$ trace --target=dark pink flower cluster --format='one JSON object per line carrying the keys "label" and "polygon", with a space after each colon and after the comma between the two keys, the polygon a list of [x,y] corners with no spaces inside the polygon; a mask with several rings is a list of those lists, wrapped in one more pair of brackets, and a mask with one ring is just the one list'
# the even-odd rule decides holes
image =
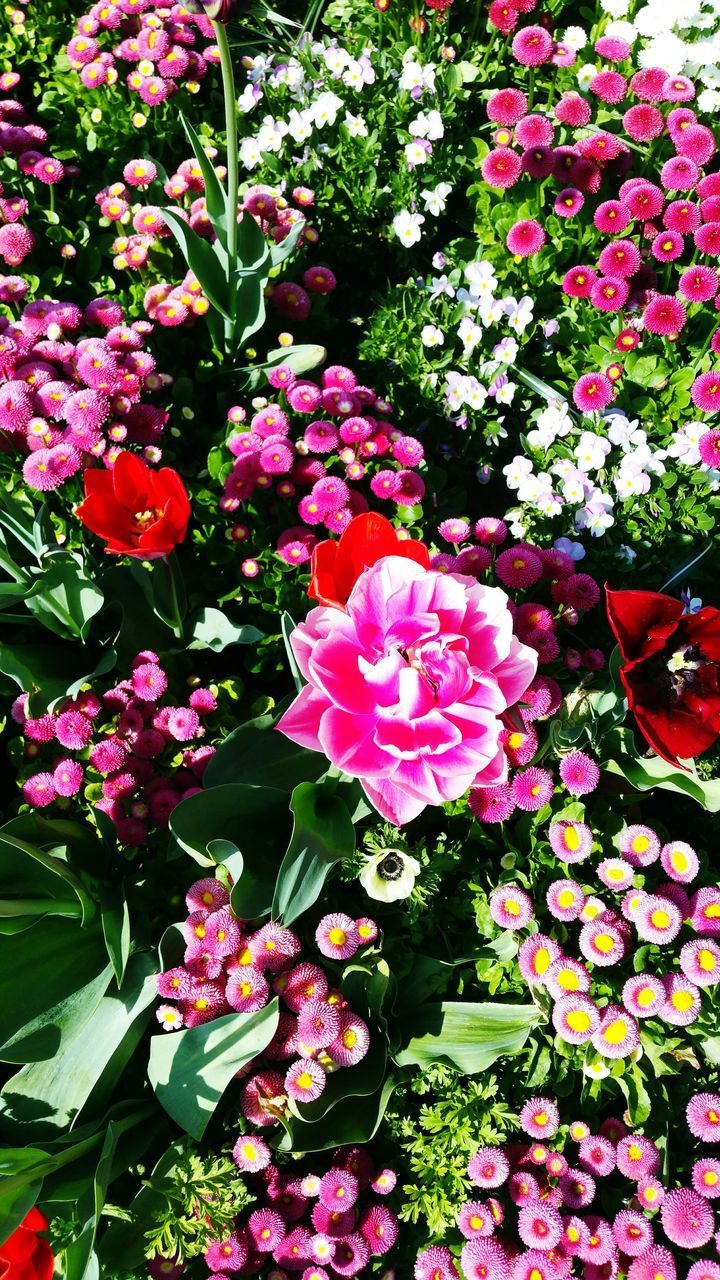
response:
{"label": "dark pink flower cluster", "polygon": [[153,0],[103,0],[78,19],[76,26],[77,34],[67,43],[66,52],[71,65],[78,72],[85,88],[92,90],[116,84],[122,71],[121,64],[130,64],[131,69],[125,74],[125,82],[146,106],[156,106],[183,87],[196,92],[210,65],[219,62],[218,48],[214,43],[201,45],[202,41],[213,40],[212,24],[204,15],[190,11],[184,4]]}
{"label": "dark pink flower cluster", "polygon": [[[636,346],[642,333],[676,341],[691,313],[709,304],[716,310],[720,291],[720,174],[704,172],[718,150],[715,134],[686,103],[695,97],[694,84],[684,76],[671,76],[656,67],[634,71],[628,64],[630,50],[601,40],[595,50],[610,64],[597,72],[584,95],[572,88],[544,111],[530,111],[526,92],[512,86],[492,93],[486,110],[497,126],[496,147],[482,160],[482,176],[492,187],[508,189],[524,178],[542,186],[547,211],[568,220],[582,216],[589,243],[594,242],[596,257],[566,270],[561,284],[566,297],[587,301],[598,312],[632,317],[632,327],[617,334],[614,345],[622,354]],[[614,383],[623,367],[614,366],[609,370],[584,374],[573,388],[574,403],[583,412],[602,410],[615,398]],[[525,218],[510,229],[506,245],[517,257],[529,257],[542,251],[548,236],[540,221]],[[710,413],[720,410],[720,371],[701,372],[692,386],[692,400],[700,411]],[[518,54],[519,45],[537,31],[537,49],[552,39],[542,28],[523,28],[512,43],[516,58],[526,66],[535,65]],[[608,128],[608,111],[618,107],[618,129]],[[720,353],[719,329],[711,336],[712,351]],[[647,167],[648,144],[655,143],[651,168]],[[613,68],[626,64],[627,75]],[[594,123],[602,112],[602,126]]]}
{"label": "dark pink flower cluster", "polygon": [[[459,1207],[457,1223],[464,1240],[460,1255],[463,1277],[470,1280],[552,1280],[573,1274],[576,1262],[586,1277],[626,1276],[628,1280],[678,1280],[677,1262],[686,1262],[711,1241],[716,1226],[712,1202],[720,1193],[720,1162],[713,1157],[696,1159],[689,1184],[668,1190],[661,1179],[662,1151],[650,1138],[628,1129],[620,1118],[604,1119],[595,1135],[583,1119],[562,1126],[557,1104],[547,1097],[531,1097],[520,1110],[520,1124],[529,1141],[479,1149],[468,1163],[468,1179],[482,1194]],[[720,1139],[720,1097],[701,1093],[692,1098],[685,1113],[690,1133],[712,1143]],[[450,1248],[432,1245],[418,1256],[414,1271],[415,1280],[458,1280],[460,1273]],[[688,1280],[720,1280],[720,1264],[699,1260],[681,1274]],[[620,1200],[622,1208],[609,1214],[607,1206]]]}
{"label": "dark pink flower cluster", "polygon": [[[523,598],[510,602],[516,637],[537,652],[539,665],[549,670],[534,679],[517,709],[523,724],[508,723],[501,741],[509,766],[518,770],[507,782],[495,787],[472,789],[468,798],[472,812],[482,822],[503,822],[518,808],[528,812],[537,811],[552,798],[555,784],[551,770],[529,767],[538,750],[539,738],[533,723],[553,715],[564,697],[559,682],[567,672],[583,668],[590,672],[602,669],[605,660],[602,651],[594,647],[580,647],[572,631],[567,641],[563,628],[576,628],[583,616],[600,602],[600,588],[591,574],[577,573],[571,556],[557,548],[541,549],[529,543],[507,545],[509,534],[504,521],[486,516],[473,525],[464,518],[447,518],[437,527],[441,537],[454,545],[455,554],[441,552],[431,557],[431,567],[437,571],[467,574],[487,582],[492,578],[506,591],[516,591]],[[600,776],[594,763],[578,752],[575,767],[561,765],[561,780],[573,796],[594,790]]]}
{"label": "dark pink flower cluster", "polygon": [[210,1280],[228,1280],[229,1276],[263,1274],[278,1280],[290,1273],[302,1276],[302,1280],[330,1280],[335,1277],[355,1277],[366,1273],[371,1259],[385,1256],[394,1247],[398,1234],[398,1217],[383,1201],[396,1186],[396,1174],[390,1169],[377,1170],[367,1150],[359,1146],[336,1149],[326,1171],[292,1175],[282,1173],[270,1161],[270,1152],[265,1143],[251,1136],[240,1136],[233,1152],[240,1169],[258,1175],[253,1188],[258,1194],[258,1205],[245,1220],[238,1219],[231,1234],[212,1241],[205,1253],[205,1261],[213,1274]]}
{"label": "dark pink flower cluster", "polygon": [[215,747],[204,743],[207,719],[216,709],[218,700],[211,689],[198,686],[192,690],[185,705],[167,700],[168,678],[155,653],[144,650],[135,657],[130,677],[101,694],[89,689],[39,717],[27,716],[28,694],[21,695],[13,705],[12,716],[24,733],[26,759],[36,764],[42,755],[44,768],[27,777],[23,785],[23,799],[35,809],[71,800],[85,790],[86,799],[111,819],[121,845],[142,846],[153,829],[164,828],[177,803],[200,789],[200,780]]}
{"label": "dark pink flower cluster", "polygon": [[[23,477],[29,487],[40,492],[58,488],[93,458],[112,468],[119,451],[131,444],[142,446],[147,461],[158,462],[161,455],[157,446],[168,418],[166,411],[145,401],[144,396],[168,385],[173,379],[156,371],[154,358],[144,347],[144,339],[153,327],[146,321],[125,325],[123,310],[115,300],[98,297],[83,310],[74,303],[47,299],[28,303],[16,322],[0,316],[0,430],[24,454]],[[0,295],[12,296],[12,278],[5,278]]]}
{"label": "dark pink flower cluster", "polygon": [[[370,1035],[366,1023],[351,1010],[341,991],[332,987],[323,967],[300,959],[301,942],[291,930],[271,921],[257,928],[233,914],[228,889],[217,879],[208,876],[192,885],[185,897],[189,914],[181,926],[186,945],[184,963],[158,975],[158,990],[162,998],[176,1003],[160,1005],[156,1017],[166,1031],[201,1025],[230,1012],[253,1014],[266,1006],[275,994],[283,1005],[276,1033],[264,1053],[265,1060],[288,1063],[282,1075],[272,1071],[250,1079],[243,1090],[242,1107],[245,1118],[263,1126],[275,1124],[289,1099],[311,1102],[323,1093],[328,1073],[359,1064],[369,1049]],[[373,920],[335,913],[322,919],[315,934],[319,951],[328,957],[342,962],[378,938],[378,928]]]}
{"label": "dark pink flower cluster", "polygon": [[[388,420],[392,406],[361,383],[351,369],[336,364],[325,369],[319,383],[295,375],[288,366],[279,365],[267,375],[276,400],[253,401],[256,411],[250,420],[241,406],[229,411],[229,423],[243,427],[232,431],[226,444],[235,458],[219,504],[225,512],[234,512],[259,490],[271,491],[277,499],[297,500],[297,513],[303,524],[286,529],[277,543],[278,554],[289,565],[307,564],[317,539],[311,530],[318,527],[340,535],[355,515],[368,510],[368,502],[357,483],[368,477],[371,494],[406,508],[420,503],[426,487],[417,470],[424,458],[423,446],[415,437],[405,434]],[[250,530],[238,524],[230,534],[241,542]]]}
{"label": "dark pink flower cluster", "polygon": [[[19,175],[47,186],[53,186],[65,177],[67,170],[64,163],[45,151],[49,139],[46,129],[32,120],[24,104],[16,98],[0,98],[0,155],[12,156],[16,162]],[[0,183],[0,258],[7,266],[14,267],[20,265],[35,246],[35,237],[24,221],[29,209],[29,201],[23,193],[6,191]],[[20,82],[20,75],[10,71],[0,75],[0,93],[10,93]]]}
{"label": "dark pink flower cluster", "polygon": [[[641,1043],[641,1025],[647,1019],[657,1019],[669,1026],[686,1027],[698,1020],[703,990],[709,991],[720,982],[720,892],[710,886],[695,888],[690,897],[686,887],[696,879],[700,864],[695,850],[684,841],[661,842],[652,828],[637,824],[626,827],[617,839],[614,856],[603,857],[593,872],[551,880],[534,904],[530,894],[515,884],[500,885],[490,896],[490,915],[501,928],[515,931],[544,924],[540,914],[545,907],[561,928],[532,933],[519,946],[518,963],[522,977],[530,985],[545,988],[553,1002],[552,1021],[555,1032],[566,1043],[578,1046],[590,1044],[603,1059],[627,1058]],[[560,815],[550,823],[548,838],[555,855],[566,865],[583,863],[597,846],[587,823]],[[617,900],[609,902],[596,892],[596,879]],[[634,956],[642,948],[645,966],[639,971]],[[597,981],[611,1002],[597,1001]],[[575,945],[569,945],[573,923],[579,928]],[[678,969],[673,967],[673,944],[677,940]]]}

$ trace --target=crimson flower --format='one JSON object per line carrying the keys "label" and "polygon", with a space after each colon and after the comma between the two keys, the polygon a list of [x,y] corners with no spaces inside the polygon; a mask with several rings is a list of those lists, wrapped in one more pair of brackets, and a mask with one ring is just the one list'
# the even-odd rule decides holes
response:
{"label": "crimson flower", "polygon": [[640,590],[612,591],[606,588],[608,619],[619,644],[624,663],[620,675],[639,730],[656,753],[671,764],[696,757],[711,747],[720,735],[720,609],[706,607],[693,614],[685,614],[680,600],[664,594]]}
{"label": "crimson flower", "polygon": [[51,1280],[54,1269],[54,1258],[48,1242],[37,1233],[48,1228],[48,1221],[37,1208],[32,1208],[25,1217],[22,1223],[0,1247],[0,1280]]}
{"label": "crimson flower", "polygon": [[308,595],[319,603],[344,608],[356,582],[364,570],[386,556],[397,556],[412,560],[425,568],[429,568],[429,552],[422,542],[410,539],[400,540],[390,521],[376,513],[363,513],[352,519],[338,541],[328,540],[317,544],[312,553],[311,580]]}
{"label": "crimson flower", "polygon": [[123,450],[111,470],[92,468],[84,471],[85,499],[74,512],[85,527],[107,541],[106,552],[115,555],[125,554],[147,560],[166,556],[184,539],[191,510],[187,492],[177,472],[170,468],[152,469],[136,455]]}
{"label": "crimson flower", "polygon": [[232,16],[237,6],[237,0],[192,0],[191,7],[197,12],[202,12],[207,18],[226,24]]}

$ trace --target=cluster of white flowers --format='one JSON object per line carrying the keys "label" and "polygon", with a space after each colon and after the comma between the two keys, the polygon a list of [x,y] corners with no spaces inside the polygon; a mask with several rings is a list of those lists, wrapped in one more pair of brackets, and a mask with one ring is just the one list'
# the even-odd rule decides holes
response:
{"label": "cluster of white flowers", "polygon": [[720,105],[720,0],[647,0],[637,8],[631,0],[600,0],[602,9],[613,19],[605,33],[627,40],[633,47],[640,67],[662,67],[671,75],[685,73],[700,81],[704,87],[698,98],[698,105],[702,111],[715,111]]}
{"label": "cluster of white flowers", "polygon": [[517,454],[503,470],[508,487],[515,492],[521,507],[509,513],[517,533],[529,508],[546,516],[571,515],[573,529],[599,537],[615,524],[615,505],[648,494],[654,478],[665,474],[667,458],[695,470],[703,470],[710,490],[720,488],[720,472],[702,464],[698,447],[700,438],[710,427],[700,422],[686,423],[674,433],[667,448],[654,448],[637,420],[629,420],[621,410],[614,408],[602,415],[595,431],[578,424],[568,402],[559,399],[549,403],[537,415],[534,427],[527,434],[527,443],[534,450],[542,451],[544,469],[536,471],[532,459],[522,454]]}
{"label": "cluster of white flowers", "polygon": [[[312,141],[322,151],[322,132],[340,126],[352,137],[368,137],[368,121],[359,108],[363,92],[376,82],[377,73],[371,46],[356,57],[336,42],[307,42],[304,52],[314,62],[311,75],[295,56],[282,63],[274,55],[243,58],[248,81],[237,102],[241,114],[250,115],[275,102],[278,89],[294,104],[279,114],[263,114],[259,127],[239,140],[240,162],[249,173],[261,165],[266,154],[288,154]],[[410,140],[399,144],[408,172],[426,166],[433,154],[433,145],[444,137],[443,117],[436,106],[421,107],[420,103],[436,96],[436,64],[420,64],[415,49],[406,50],[399,68],[390,72],[392,83],[387,85],[387,93],[404,92],[421,109],[401,127]],[[408,248],[420,240],[425,216],[414,208],[400,210],[391,223],[396,237]],[[451,184],[442,182],[419,193],[426,212],[438,217],[444,211]]]}

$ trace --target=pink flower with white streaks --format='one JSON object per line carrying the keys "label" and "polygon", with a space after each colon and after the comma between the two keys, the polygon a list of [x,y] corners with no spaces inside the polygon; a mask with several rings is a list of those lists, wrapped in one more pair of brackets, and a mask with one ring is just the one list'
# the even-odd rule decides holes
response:
{"label": "pink flower with white streaks", "polygon": [[402,826],[428,806],[459,799],[471,786],[494,786],[505,780],[507,765],[501,742],[503,712],[521,699],[536,672],[537,654],[514,637],[508,598],[502,590],[481,585],[475,579],[452,573],[442,574],[391,554],[361,573],[344,610],[331,607],[314,608],[291,636],[292,649],[308,683],[277,726],[286,736],[308,749],[324,751],[333,764],[361,781],[367,796],[383,816]]}

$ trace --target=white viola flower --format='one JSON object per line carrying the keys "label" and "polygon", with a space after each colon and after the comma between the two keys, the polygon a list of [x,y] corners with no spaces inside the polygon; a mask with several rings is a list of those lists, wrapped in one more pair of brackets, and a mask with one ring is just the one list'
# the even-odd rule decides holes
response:
{"label": "white viola flower", "polygon": [[362,75],[363,83],[368,85],[374,83],[376,79],[376,74],[370,58],[369,53],[365,52],[359,57],[358,62]]}
{"label": "white viola flower", "polygon": [[609,423],[607,435],[612,444],[625,449],[631,444],[644,443],[646,438],[645,432],[640,429],[638,420],[629,421],[622,411],[616,410],[604,415],[604,420]]}
{"label": "white viola flower", "polygon": [[359,63],[353,60],[347,68],[342,72],[342,82],[348,88],[358,91],[362,89],[365,82],[362,68]]}
{"label": "white viola flower", "polygon": [[257,135],[257,142],[262,152],[277,152],[281,150],[284,136],[288,133],[288,126],[285,121],[275,119],[270,116],[265,116]]}
{"label": "white viola flower", "polygon": [[309,139],[312,135],[314,124],[313,112],[308,109],[300,111],[293,107],[289,112],[287,122],[289,136],[297,143],[303,143]]}
{"label": "white viola flower", "polygon": [[493,324],[497,324],[502,318],[503,314],[501,302],[491,297],[480,299],[478,306],[478,314],[483,325],[487,327]]}
{"label": "white viola flower", "polygon": [[489,284],[494,289],[497,282],[496,278],[494,265],[487,260],[483,259],[467,264],[464,270],[464,274],[465,278],[474,290],[485,284]]}
{"label": "white viola flower", "polygon": [[321,56],[328,70],[333,74],[336,79],[339,78],[343,71],[347,66],[351,65],[353,61],[352,57],[347,50],[335,44],[322,47]]}
{"label": "white viola flower", "polygon": [[451,184],[444,182],[439,182],[433,190],[422,190],[421,195],[426,211],[434,216],[438,216],[444,212],[446,206],[447,198],[452,190]]}
{"label": "white viola flower", "polygon": [[600,0],[600,6],[602,10],[613,18],[617,19],[626,17],[630,8],[630,0]]}
{"label": "white viola flower", "polygon": [[560,513],[563,507],[563,503],[560,497],[551,490],[544,490],[536,499],[535,504],[539,511],[546,516],[551,517]]}
{"label": "white viola flower", "polygon": [[503,299],[503,308],[508,318],[508,325],[516,332],[521,334],[533,320],[534,301],[529,296],[523,296],[518,302],[513,298]]}
{"label": "white viola flower", "polygon": [[460,322],[457,331],[458,336],[462,342],[466,352],[470,352],[479,344],[482,339],[483,331],[481,327],[474,322],[470,316],[465,316]]}
{"label": "white viola flower", "polygon": [[535,503],[540,495],[544,490],[544,485],[537,475],[531,475],[522,481],[517,490],[517,496],[519,501],[525,503]]}
{"label": "white viola flower", "polygon": [[248,78],[253,84],[265,78],[272,66],[272,57],[265,58],[259,54],[257,57],[244,59],[243,64],[247,72]]}
{"label": "white viola flower", "polygon": [[594,64],[586,63],[576,72],[576,78],[578,86],[582,91],[586,91],[597,73],[597,68]]}
{"label": "white viola flower", "polygon": [[438,277],[432,278],[430,282],[426,287],[432,301],[442,296],[446,296],[452,299],[455,295],[455,291],[447,276],[444,274]]}
{"label": "white viola flower", "polygon": [[581,472],[577,471],[574,473],[568,474],[561,484],[561,492],[566,502],[574,504],[581,504],[585,498],[586,489]]}
{"label": "white viola flower", "polygon": [[430,348],[443,345],[445,340],[444,332],[432,323],[424,326],[421,332],[421,341],[424,346]]}
{"label": "white viola flower", "polygon": [[698,108],[704,113],[713,113],[717,111],[720,106],[720,91],[713,88],[704,88],[698,96],[697,102]]}
{"label": "white viola flower", "polygon": [[517,341],[512,337],[506,337],[494,346],[492,350],[492,354],[494,359],[502,363],[511,364],[515,362],[519,348]]}
{"label": "white viola flower", "polygon": [[580,440],[574,451],[578,465],[583,471],[588,472],[598,470],[604,465],[605,459],[611,448],[610,443],[605,439],[591,432],[583,431]]}
{"label": "white viola flower", "polygon": [[255,137],[246,137],[241,140],[239,146],[239,156],[240,162],[245,169],[249,170],[253,169],[262,163],[262,152]]}
{"label": "white viola flower", "polygon": [[403,210],[393,218],[392,226],[396,235],[407,248],[419,242],[422,235],[421,228],[425,221],[424,215]]}
{"label": "white viola flower", "polygon": [[556,438],[554,431],[550,428],[542,428],[538,427],[527,432],[527,441],[531,448],[545,450],[550,449]]}
{"label": "white viola flower", "polygon": [[614,517],[612,513],[614,502],[611,495],[595,488],[590,494],[584,506],[576,515],[576,528],[581,529],[586,528],[593,537],[599,537],[614,524]]}
{"label": "white viola flower", "polygon": [[572,429],[573,423],[567,402],[562,400],[551,400],[538,416],[537,425],[542,429],[551,429],[556,437],[565,437]]}
{"label": "white viola flower", "polygon": [[523,482],[533,474],[533,465],[531,460],[522,455],[516,455],[509,464],[502,469],[505,476],[508,487],[512,489],[518,489]]}
{"label": "white viola flower", "polygon": [[368,132],[367,125],[362,117],[354,115],[347,110],[343,122],[351,136],[358,137],[368,137]]}
{"label": "white viola flower", "polygon": [[302,66],[294,59],[290,59],[288,63],[282,65],[276,68],[273,74],[273,82],[277,84],[282,84],[296,90],[304,81],[304,74]]}
{"label": "white viola flower", "polygon": [[583,1076],[584,1075],[592,1080],[601,1080],[607,1078],[610,1074],[610,1067],[607,1063],[600,1059],[592,1059],[584,1062],[582,1069]]}
{"label": "white viola flower", "polygon": [[310,108],[312,112],[314,123],[320,128],[335,123],[339,111],[344,105],[343,100],[330,90],[320,94]]}
{"label": "white viola flower", "polygon": [[507,429],[504,426],[502,420],[497,420],[489,423],[485,429],[485,436],[489,443],[496,446],[501,440],[507,439],[508,435]]}
{"label": "white viola flower", "polygon": [[651,483],[649,475],[642,470],[629,467],[619,469],[614,478],[613,482],[617,493],[624,500],[647,493]]}
{"label": "white viola flower", "polygon": [[425,138],[431,141],[436,141],[444,136],[444,126],[440,113],[437,109],[433,109],[428,112],[421,111],[415,121],[410,123],[408,127],[415,136]]}
{"label": "white viola flower", "polygon": [[237,101],[237,106],[240,113],[247,114],[253,110],[263,98],[263,92],[259,84],[248,83]]}
{"label": "white viola flower", "polygon": [[524,539],[527,532],[527,527],[523,519],[523,512],[519,509],[512,509],[505,513],[505,520],[512,536],[520,540]]}
{"label": "white viola flower", "polygon": [[398,84],[400,90],[407,91],[414,97],[418,97],[425,91],[434,92],[436,71],[435,65],[431,63],[421,66],[415,59],[415,53],[414,49],[409,49],[404,56],[405,60]]}
{"label": "white viola flower", "polygon": [[359,876],[359,880],[368,895],[374,900],[389,903],[401,900],[409,896],[421,871],[421,865],[416,859],[398,849],[386,849],[368,858]]}
{"label": "white viola flower", "polygon": [[447,372],[443,392],[445,399],[446,408],[452,412],[455,412],[461,408],[464,403],[464,388],[465,376],[456,371],[451,370]]}
{"label": "white viola flower", "polygon": [[561,458],[554,463],[550,469],[552,474],[557,476],[562,479],[566,479],[577,474],[578,470],[570,458]]}
{"label": "white viola flower", "polygon": [[409,143],[405,145],[404,152],[406,161],[408,168],[413,169],[418,166],[426,163],[432,152],[432,144],[422,139],[414,139]]}
{"label": "white viola flower", "polygon": [[465,380],[464,393],[464,402],[471,409],[478,410],[482,408],[487,398],[488,393],[486,388],[474,376],[470,376]]}
{"label": "white viola flower", "polygon": [[570,26],[564,32],[562,38],[562,44],[567,46],[575,52],[578,52],[586,47],[588,43],[588,34],[581,26]]}

